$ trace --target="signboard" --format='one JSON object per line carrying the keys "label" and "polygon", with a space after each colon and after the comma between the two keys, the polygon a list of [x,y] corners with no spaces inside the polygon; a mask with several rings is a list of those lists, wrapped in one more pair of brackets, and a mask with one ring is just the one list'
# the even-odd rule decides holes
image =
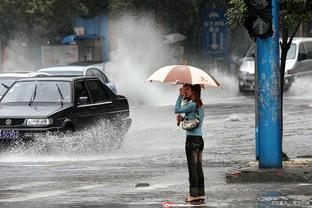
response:
{"label": "signboard", "polygon": [[248,31],[249,34],[251,38],[257,37],[264,38],[270,37],[273,35],[272,24],[272,1],[270,0],[246,0],[244,1],[247,7],[247,16],[244,21],[244,25]]}
{"label": "signboard", "polygon": [[225,13],[225,9],[221,8],[216,8],[214,9],[206,9],[203,13],[204,28],[204,32],[203,45],[205,53],[211,55],[223,56],[224,55],[228,52],[228,45],[229,43],[227,35],[228,32],[226,22]]}
{"label": "signboard", "polygon": [[62,45],[54,46],[48,45],[46,46],[42,46],[41,49],[41,63],[42,67],[52,66],[63,65],[67,65],[71,63],[74,63],[79,61],[78,47],[77,45]]}
{"label": "signboard", "polygon": [[268,32],[270,29],[269,23],[266,23],[263,19],[259,18],[257,18],[257,19],[253,24],[253,30],[255,34],[260,35],[260,36],[265,34],[268,33]]}
{"label": "signboard", "polygon": [[259,10],[262,10],[266,8],[268,5],[269,7],[270,2],[266,0],[250,0],[250,1],[251,7],[252,5],[255,9]]}

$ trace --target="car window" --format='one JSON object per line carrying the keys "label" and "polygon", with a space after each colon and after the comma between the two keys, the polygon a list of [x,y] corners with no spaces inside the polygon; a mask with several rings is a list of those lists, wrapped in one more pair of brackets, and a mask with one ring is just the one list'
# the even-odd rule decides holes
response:
{"label": "car window", "polygon": [[40,102],[47,102],[51,103],[58,102],[71,102],[71,91],[70,82],[58,81],[26,81],[24,82],[18,82],[13,85],[4,97],[2,101],[4,103],[34,102],[32,103]]}
{"label": "car window", "polygon": [[8,88],[6,87],[10,87],[16,80],[17,79],[9,78],[1,78],[0,81],[0,96],[1,96],[6,92]]}
{"label": "car window", "polygon": [[92,101],[94,103],[96,103],[110,100],[110,98],[109,94],[104,88],[103,83],[102,83],[98,80],[89,80],[85,83],[87,83],[87,86],[91,95]]}
{"label": "car window", "polygon": [[105,83],[108,83],[108,81],[106,77],[102,72],[97,69],[92,69],[92,71],[94,75],[95,76],[96,76]]}
{"label": "car window", "polygon": [[94,76],[92,69],[88,69],[86,73],[87,76]]}
{"label": "car window", "polygon": [[306,56],[306,51],[304,46],[303,43],[301,43],[299,44],[299,48],[298,57],[300,58],[304,57],[305,54]]}
{"label": "car window", "polygon": [[[291,45],[287,53],[286,59],[288,60],[289,59],[295,59],[296,53],[296,44],[291,44]],[[281,51],[281,48],[280,49]],[[281,53],[280,54],[281,56]]]}
{"label": "car window", "polygon": [[312,59],[312,42],[306,42],[305,44],[307,55],[307,59]]}
{"label": "car window", "polygon": [[107,77],[104,73],[101,73],[104,81],[105,83],[109,83],[109,79]]}
{"label": "car window", "polygon": [[86,103],[91,103],[91,100],[87,89],[85,85],[84,81],[79,81],[75,82],[75,102],[79,104],[79,97],[86,97],[88,98],[88,102]]}
{"label": "car window", "polygon": [[255,56],[255,45],[252,45],[252,46],[248,51],[246,55],[246,58],[252,58],[252,60]]}

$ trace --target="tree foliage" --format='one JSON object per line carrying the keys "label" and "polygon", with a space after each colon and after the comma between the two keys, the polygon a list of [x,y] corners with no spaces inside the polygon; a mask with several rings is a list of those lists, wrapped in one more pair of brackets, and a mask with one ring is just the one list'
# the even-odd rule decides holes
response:
{"label": "tree foliage", "polygon": [[31,41],[44,42],[48,40],[55,41],[62,36],[73,32],[72,23],[75,18],[79,16],[90,16],[99,14],[106,5],[106,1],[98,0],[24,0],[0,0],[0,35],[2,42],[6,43],[10,40],[17,39],[25,41]]}
{"label": "tree foliage", "polygon": [[10,40],[16,39],[28,41],[46,42],[48,40],[54,42],[63,36],[73,32],[72,24],[75,18],[79,16],[86,18],[99,15],[103,13],[116,17],[131,13],[138,14],[149,12],[155,15],[157,21],[166,26],[169,32],[179,32],[187,36],[195,20],[195,10],[194,5],[186,0],[175,1],[155,0],[93,0],[5,0],[0,0],[0,37],[5,44]]}
{"label": "tree foliage", "polygon": [[[312,16],[312,1],[308,0],[281,0],[280,3],[280,17],[286,19],[285,25],[290,28],[293,28],[293,26],[299,23],[302,23],[306,21],[311,20]],[[229,3],[229,8],[226,15],[227,15],[227,22],[231,27],[235,27],[242,24],[247,14],[247,7],[244,2],[244,0],[230,0]]]}

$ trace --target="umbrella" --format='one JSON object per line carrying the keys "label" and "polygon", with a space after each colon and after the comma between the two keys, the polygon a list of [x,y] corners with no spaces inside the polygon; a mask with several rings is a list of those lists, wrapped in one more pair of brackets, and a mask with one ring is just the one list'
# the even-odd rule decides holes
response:
{"label": "umbrella", "polygon": [[169,34],[165,36],[164,44],[165,42],[165,44],[169,44],[179,42],[185,39],[186,39],[186,37],[178,33],[171,33],[173,34]]}
{"label": "umbrella", "polygon": [[190,84],[192,85],[197,84],[201,85],[202,88],[215,87],[221,87],[221,85],[217,82],[215,78],[208,73],[198,68],[192,66],[186,65],[172,65],[170,66],[166,66],[161,68],[153,73],[146,81],[152,82],[155,81],[164,83],[177,84]]}

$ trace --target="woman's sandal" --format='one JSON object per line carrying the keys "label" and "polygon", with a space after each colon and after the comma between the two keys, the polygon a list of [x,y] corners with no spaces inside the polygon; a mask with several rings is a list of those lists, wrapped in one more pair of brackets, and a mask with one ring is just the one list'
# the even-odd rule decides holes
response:
{"label": "woman's sandal", "polygon": [[185,200],[185,202],[190,202],[199,201],[203,201],[207,198],[204,196],[198,196],[194,197],[192,196],[188,196]]}

